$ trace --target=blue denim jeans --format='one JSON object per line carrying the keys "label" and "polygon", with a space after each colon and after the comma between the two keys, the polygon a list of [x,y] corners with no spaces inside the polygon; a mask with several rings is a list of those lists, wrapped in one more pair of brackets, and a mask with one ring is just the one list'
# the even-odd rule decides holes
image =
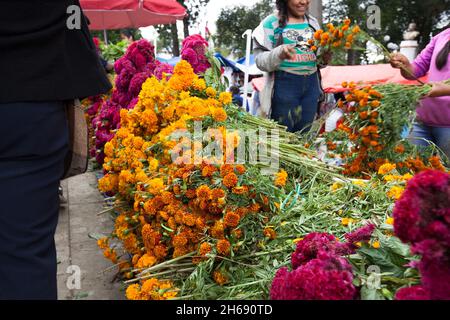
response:
{"label": "blue denim jeans", "polygon": [[311,75],[297,75],[278,70],[275,74],[274,92],[272,100],[272,109],[271,118],[274,120],[287,127],[290,132],[295,132],[302,130],[308,130],[315,118],[318,108],[318,102],[321,92],[318,75],[318,72]]}
{"label": "blue denim jeans", "polygon": [[435,127],[426,125],[422,123],[415,122],[409,136],[409,138],[413,144],[421,146],[428,146],[429,144],[425,139],[434,143],[445,153],[448,158],[450,158],[450,127]]}

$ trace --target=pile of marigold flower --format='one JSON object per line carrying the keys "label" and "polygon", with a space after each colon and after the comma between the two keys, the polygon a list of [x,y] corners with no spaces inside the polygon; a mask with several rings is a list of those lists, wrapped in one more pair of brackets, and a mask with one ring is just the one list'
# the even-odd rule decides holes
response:
{"label": "pile of marigold flower", "polygon": [[[287,174],[283,171],[271,176],[262,176],[256,166],[249,166],[225,162],[240,144],[239,134],[226,128],[227,115],[225,108],[231,104],[231,94],[217,92],[194,73],[192,67],[185,61],[181,61],[175,68],[170,79],[149,78],[144,83],[137,103],[133,109],[120,111],[120,126],[111,141],[106,143],[104,149],[105,157],[103,167],[106,174],[99,181],[99,190],[107,194],[115,196],[118,215],[115,220],[115,228],[110,238],[122,242],[122,251],[110,244],[110,239],[104,238],[99,240],[99,247],[103,249],[106,257],[119,266],[126,278],[142,282],[142,286],[135,283],[127,292],[128,297],[153,298],[146,286],[146,271],[161,262],[173,259],[182,259],[189,254],[190,264],[198,264],[212,254],[222,257],[232,257],[239,252],[242,239],[248,236],[243,225],[250,224],[261,230],[258,237],[265,239],[264,222],[272,213],[271,206],[284,192],[283,187],[287,182]],[[183,147],[204,147],[201,141],[193,141],[185,135],[177,140],[171,139],[173,133],[192,128],[194,121],[201,121],[208,124],[207,133],[218,134],[224,139],[217,141],[224,159],[214,157],[202,158],[196,164],[195,154],[188,152],[180,153]],[[220,282],[226,281],[220,270],[213,270],[210,276]],[[230,149],[227,139],[233,142]]]}
{"label": "pile of marigold flower", "polygon": [[368,177],[373,173],[378,171],[381,165],[391,162],[397,165],[397,169],[406,173],[410,171],[417,172],[429,169],[445,170],[439,155],[430,148],[422,149],[415,148],[408,140],[402,139],[401,134],[405,127],[410,121],[418,100],[428,89],[415,86],[405,86],[393,84],[374,86],[361,86],[354,83],[342,83],[343,87],[348,89],[345,99],[338,102],[338,107],[344,111],[343,118],[335,131],[324,134],[329,151],[334,151],[331,155],[338,154],[344,161],[344,174],[351,176],[357,176]]}

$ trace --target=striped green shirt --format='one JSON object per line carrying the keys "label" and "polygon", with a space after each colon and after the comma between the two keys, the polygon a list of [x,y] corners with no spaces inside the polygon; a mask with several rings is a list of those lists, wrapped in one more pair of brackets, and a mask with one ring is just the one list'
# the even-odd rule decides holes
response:
{"label": "striped green shirt", "polygon": [[315,53],[310,48],[307,43],[309,39],[313,39],[314,31],[307,23],[289,24],[282,30],[276,29],[274,25],[278,25],[278,19],[275,15],[271,15],[264,21],[263,26],[268,31],[269,39],[275,47],[279,36],[283,36],[283,44],[298,44],[296,47],[296,56],[291,60],[284,60],[279,67],[279,70],[301,75],[309,75],[315,73],[317,70],[317,62]]}

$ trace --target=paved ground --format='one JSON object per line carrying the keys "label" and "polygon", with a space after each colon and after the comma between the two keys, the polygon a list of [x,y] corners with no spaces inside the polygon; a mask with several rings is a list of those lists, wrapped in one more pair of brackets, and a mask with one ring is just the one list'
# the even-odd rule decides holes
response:
{"label": "paved ground", "polygon": [[[96,188],[96,177],[92,171],[82,175],[71,178],[62,182],[67,204],[61,206],[58,228],[55,237],[58,255],[58,294],[60,300],[84,299],[89,300],[113,300],[124,299],[120,283],[114,282],[115,270],[105,271],[112,264],[103,257],[101,250],[96,246],[96,240],[90,238],[88,234],[97,233],[106,234],[112,230],[113,223],[108,214],[97,215],[103,208],[103,198]],[[79,283],[80,287],[77,289],[76,275],[78,270],[82,271]]]}

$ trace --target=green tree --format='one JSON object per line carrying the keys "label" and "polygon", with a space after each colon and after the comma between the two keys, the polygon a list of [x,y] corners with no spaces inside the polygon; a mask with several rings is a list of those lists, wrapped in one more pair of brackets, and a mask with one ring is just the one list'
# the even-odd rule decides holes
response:
{"label": "green tree", "polygon": [[246,45],[246,41],[241,35],[248,29],[255,29],[262,20],[263,19],[274,11],[273,1],[269,0],[263,0],[251,7],[242,6],[238,6],[226,9],[222,9],[216,23],[217,27],[217,36],[214,38],[217,46],[219,46],[221,51],[229,51],[241,57],[245,52]]}

